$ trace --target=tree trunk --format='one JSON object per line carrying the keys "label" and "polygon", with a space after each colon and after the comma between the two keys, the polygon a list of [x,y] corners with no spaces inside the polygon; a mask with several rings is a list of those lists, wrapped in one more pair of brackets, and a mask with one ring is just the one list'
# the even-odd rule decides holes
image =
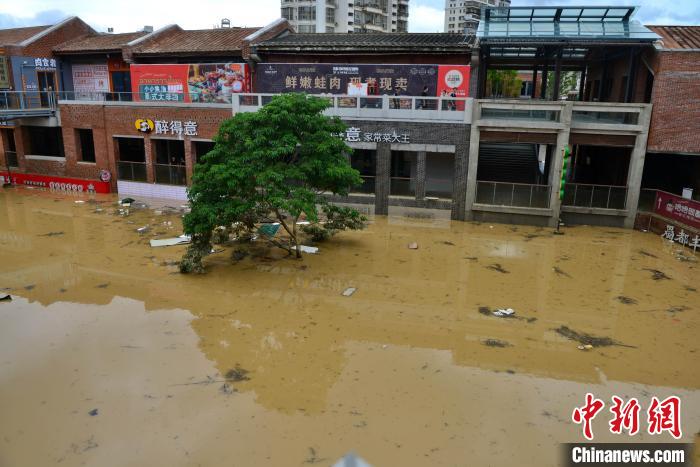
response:
{"label": "tree trunk", "polygon": [[297,221],[298,217],[293,219],[293,224],[292,228],[293,232],[293,238],[295,245],[296,252],[296,256],[297,258],[301,258],[301,253],[297,232]]}

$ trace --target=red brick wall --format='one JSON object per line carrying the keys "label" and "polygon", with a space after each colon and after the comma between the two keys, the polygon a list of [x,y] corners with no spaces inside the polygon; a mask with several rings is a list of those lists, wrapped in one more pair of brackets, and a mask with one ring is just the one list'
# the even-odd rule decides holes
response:
{"label": "red brick wall", "polygon": [[[67,176],[97,179],[101,169],[108,169],[113,174],[113,186],[116,186],[116,154],[113,135],[143,137],[147,160],[152,162],[151,151],[151,138],[165,138],[182,139],[185,143],[186,163],[188,175],[191,175],[193,165],[191,148],[193,139],[211,140],[215,136],[222,121],[232,116],[231,109],[224,107],[218,108],[189,106],[185,107],[165,106],[144,106],[69,104],[60,106],[66,161],[65,171]],[[135,121],[142,118],[171,121],[194,121],[198,123],[197,136],[182,136],[145,134],[136,130]],[[76,136],[74,131],[79,128],[92,128],[95,147],[96,164],[82,164],[77,161],[79,151],[76,145]],[[149,176],[152,182],[152,168],[149,163]]]}
{"label": "red brick wall", "polygon": [[684,153],[691,153],[700,154],[700,52],[670,52],[662,51],[657,53],[654,62],[656,69],[652,99],[653,106],[651,124],[648,142],[648,151],[653,152]]}

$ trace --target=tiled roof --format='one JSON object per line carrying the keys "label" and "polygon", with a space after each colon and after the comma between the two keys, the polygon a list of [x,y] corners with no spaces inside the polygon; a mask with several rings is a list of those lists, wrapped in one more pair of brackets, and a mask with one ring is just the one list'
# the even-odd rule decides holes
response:
{"label": "tiled roof", "polygon": [[5,45],[17,44],[25,40],[30,38],[48,28],[52,26],[49,25],[42,26],[38,26],[7,29],[0,29],[0,46]]}
{"label": "tiled roof", "polygon": [[123,33],[118,34],[104,33],[93,35],[88,35],[82,36],[54,47],[54,51],[60,53],[73,53],[101,51],[119,50],[129,42],[146,34],[146,32],[141,31],[137,32]]}
{"label": "tiled roof", "polygon": [[153,40],[148,40],[134,46],[134,53],[139,54],[158,54],[185,53],[203,53],[241,51],[242,40],[249,35],[261,29],[255,26],[254,28],[228,28],[197,30],[177,30],[160,37],[156,36]]}
{"label": "tiled roof", "polygon": [[700,26],[646,26],[651,30],[661,36],[661,41],[664,49],[700,49]]}
{"label": "tiled roof", "polygon": [[470,48],[471,44],[466,35],[450,33],[371,33],[297,33],[271,39],[255,44],[259,50],[319,49],[356,49],[365,50],[369,47],[375,49],[408,49],[412,50],[436,48]]}

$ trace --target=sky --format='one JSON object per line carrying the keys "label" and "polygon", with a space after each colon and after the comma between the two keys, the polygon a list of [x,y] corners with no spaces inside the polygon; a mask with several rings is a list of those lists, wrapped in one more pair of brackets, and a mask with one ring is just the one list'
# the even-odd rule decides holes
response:
{"label": "sky", "polygon": [[[114,32],[126,32],[139,30],[148,25],[158,28],[168,24],[176,23],[187,29],[204,29],[219,24],[222,18],[229,18],[234,26],[262,26],[279,18],[280,0],[159,0],[155,1],[133,0],[0,0],[0,28],[53,24],[68,16],[79,16],[98,31],[106,31],[108,27],[114,28]],[[700,0],[634,0],[630,1],[606,0],[512,0],[512,6],[547,5],[630,5],[641,6],[635,18],[645,24],[667,25],[672,24],[700,25]],[[444,24],[444,0],[410,0],[409,15],[409,32],[442,32]]]}

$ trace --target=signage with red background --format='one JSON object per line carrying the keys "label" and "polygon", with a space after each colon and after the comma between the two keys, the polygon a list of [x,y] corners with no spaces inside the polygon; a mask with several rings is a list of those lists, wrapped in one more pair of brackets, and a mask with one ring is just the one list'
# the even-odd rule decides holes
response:
{"label": "signage with red background", "polygon": [[700,229],[700,202],[684,198],[665,192],[657,191],[654,207],[654,212],[664,217],[675,220],[692,227]]}
{"label": "signage with red background", "polygon": [[455,93],[455,97],[464,98],[469,96],[470,66],[468,65],[438,65],[438,72],[437,95],[441,95],[443,90],[449,95],[454,91]]}
{"label": "signage with red background", "polygon": [[220,64],[132,64],[130,69],[132,90],[135,101],[182,102],[207,103],[231,103],[231,94],[250,91],[248,65],[240,63]]}
{"label": "signage with red background", "polygon": [[[102,181],[50,176],[11,172],[12,183],[16,185],[23,185],[49,189],[58,191],[73,192],[85,192],[110,193],[110,183]],[[3,183],[9,179],[10,175],[8,172],[0,172],[0,178]]]}

